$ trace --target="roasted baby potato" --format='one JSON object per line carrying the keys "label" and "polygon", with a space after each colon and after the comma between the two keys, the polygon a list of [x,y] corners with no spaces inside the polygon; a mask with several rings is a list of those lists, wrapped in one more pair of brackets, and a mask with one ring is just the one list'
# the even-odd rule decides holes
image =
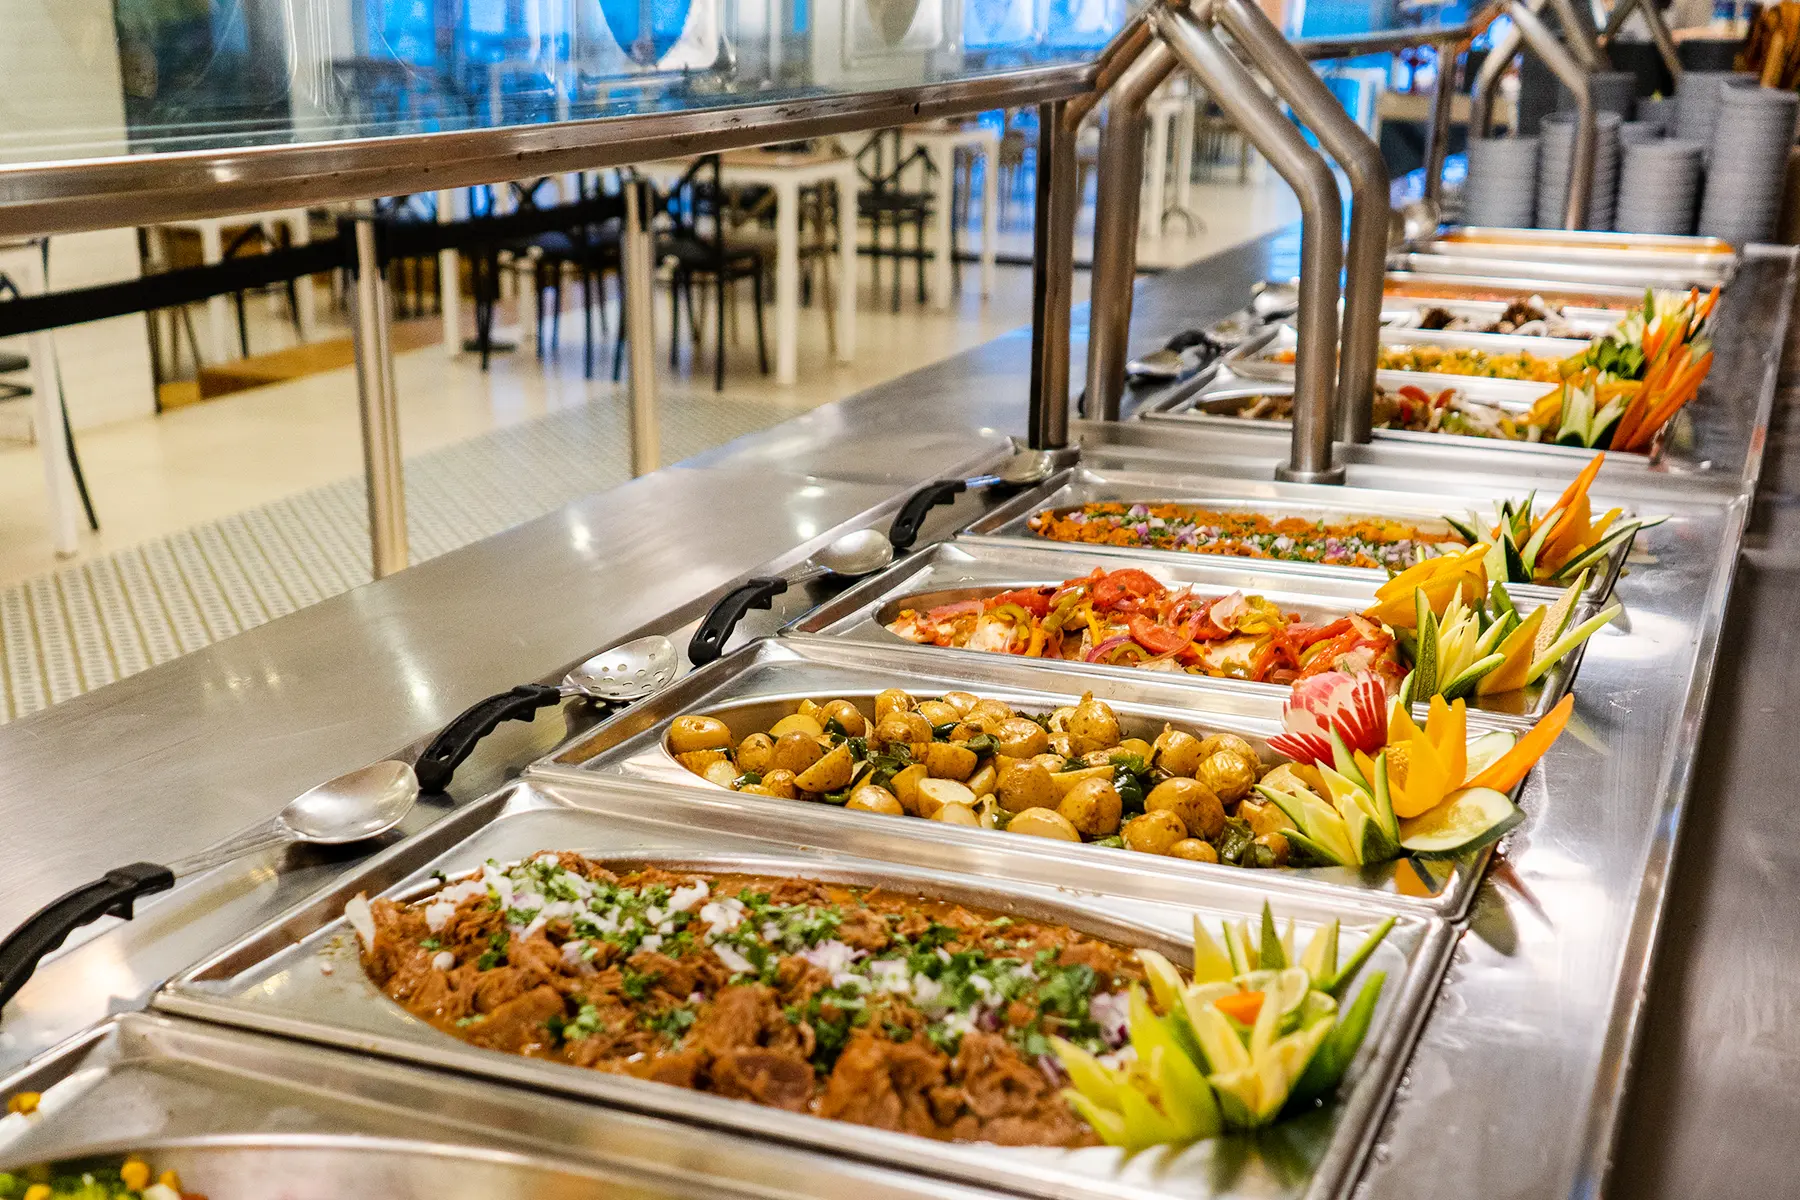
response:
{"label": "roasted baby potato", "polygon": [[901,816],[906,815],[906,811],[895,796],[885,788],[870,784],[865,784],[856,788],[851,794],[846,803],[846,808],[861,811],[880,813],[886,815]]}
{"label": "roasted baby potato", "polygon": [[1174,845],[1187,837],[1187,831],[1182,821],[1172,813],[1165,810],[1140,814],[1124,824],[1120,832],[1125,848],[1142,852],[1161,855],[1167,854]]}
{"label": "roasted baby potato", "polygon": [[1038,807],[1055,808],[1059,798],[1053,787],[1052,774],[1042,765],[1035,762],[1019,762],[1011,765],[998,776],[994,794],[1000,805],[1008,812],[1017,813]]}
{"label": "roasted baby potato", "polygon": [[676,718],[671,724],[668,736],[668,745],[671,752],[677,755],[703,750],[728,748],[732,742],[732,735],[728,726],[722,721],[714,717],[685,715]]}
{"label": "roasted baby potato", "polygon": [[1032,808],[1013,817],[1006,827],[1006,832],[1076,842],[1082,841],[1080,833],[1067,819],[1054,810],[1046,808]]}
{"label": "roasted baby potato", "polygon": [[1107,837],[1118,831],[1122,810],[1121,797],[1111,781],[1103,779],[1089,779],[1072,788],[1062,799],[1056,810],[1086,838]]}
{"label": "roasted baby potato", "polygon": [[1145,812],[1170,812],[1179,819],[1190,837],[1204,840],[1216,837],[1224,827],[1225,813],[1219,797],[1205,784],[1195,779],[1172,777],[1158,784],[1145,796]]}
{"label": "roasted baby potato", "polygon": [[773,745],[770,760],[774,767],[791,772],[796,776],[810,768],[824,756],[824,750],[820,747],[817,737],[800,731],[782,734]]}

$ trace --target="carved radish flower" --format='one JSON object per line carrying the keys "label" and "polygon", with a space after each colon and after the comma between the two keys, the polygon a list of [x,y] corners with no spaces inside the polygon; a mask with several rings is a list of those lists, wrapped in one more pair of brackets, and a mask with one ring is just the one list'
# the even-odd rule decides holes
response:
{"label": "carved radish flower", "polygon": [[1335,730],[1351,750],[1373,754],[1385,746],[1387,738],[1387,696],[1381,681],[1371,673],[1353,676],[1343,672],[1327,672],[1298,681],[1285,704],[1283,715],[1284,732],[1268,740],[1271,748],[1298,762],[1313,764],[1334,762],[1329,733]]}

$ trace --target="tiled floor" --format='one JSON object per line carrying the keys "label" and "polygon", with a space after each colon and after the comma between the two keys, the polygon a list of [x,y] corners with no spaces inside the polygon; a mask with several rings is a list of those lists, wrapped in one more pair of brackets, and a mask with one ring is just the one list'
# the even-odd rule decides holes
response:
{"label": "tiled floor", "polygon": [[[77,558],[57,563],[50,555],[36,451],[27,447],[0,448],[0,720],[10,720],[348,589],[370,579],[354,377],[343,369],[82,433],[79,445],[104,530],[85,537]],[[624,390],[605,379],[582,378],[579,323],[566,320],[560,354],[541,365],[527,347],[496,358],[485,375],[470,357],[433,347],[401,355],[397,362],[413,562],[421,561],[546,512],[581,494],[617,484],[629,476]],[[866,266],[856,360],[831,363],[818,310],[801,311],[801,382],[788,389],[757,373],[748,319],[730,356],[724,393],[710,389],[710,354],[697,367],[685,345],[679,368],[667,367],[667,329],[659,331],[663,458],[669,463],[981,343],[1029,321],[1030,272],[1002,267],[993,296],[980,298],[974,268],[964,270],[965,292],[949,313],[905,305],[898,315],[868,295]],[[1179,265],[1293,220],[1293,196],[1277,183],[1197,188],[1208,226],[1191,238],[1177,229],[1139,248],[1145,265]],[[252,335],[259,346],[281,337],[279,321],[264,318]],[[1086,273],[1077,278],[1077,301],[1085,300]]]}

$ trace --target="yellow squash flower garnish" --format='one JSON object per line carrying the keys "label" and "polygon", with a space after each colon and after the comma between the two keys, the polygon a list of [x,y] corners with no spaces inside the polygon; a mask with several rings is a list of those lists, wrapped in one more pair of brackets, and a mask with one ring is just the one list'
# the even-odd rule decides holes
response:
{"label": "yellow squash flower garnish", "polygon": [[1412,629],[1417,625],[1415,592],[1423,592],[1431,611],[1441,615],[1457,594],[1478,597],[1487,593],[1486,571],[1484,561],[1488,548],[1484,545],[1475,545],[1462,552],[1426,559],[1398,574],[1376,590],[1377,603],[1366,611],[1364,615],[1396,629]]}
{"label": "yellow squash flower garnish", "polygon": [[1467,772],[1466,707],[1462,700],[1447,704],[1440,695],[1431,698],[1425,729],[1419,730],[1404,705],[1396,704],[1389,720],[1388,785],[1393,811],[1400,818],[1415,817],[1435,807],[1461,785]]}

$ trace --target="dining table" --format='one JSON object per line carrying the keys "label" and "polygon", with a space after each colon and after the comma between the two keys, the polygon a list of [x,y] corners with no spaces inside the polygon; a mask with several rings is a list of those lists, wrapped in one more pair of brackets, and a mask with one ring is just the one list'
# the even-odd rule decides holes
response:
{"label": "dining table", "polygon": [[982,124],[940,121],[910,125],[903,128],[903,147],[922,149],[930,166],[930,184],[934,193],[933,240],[938,252],[932,258],[931,289],[932,305],[941,311],[950,308],[953,298],[952,228],[955,217],[956,158],[959,151],[969,156],[972,180],[974,159],[982,158],[982,232],[978,251],[982,297],[991,296],[995,281],[998,232],[999,191],[998,185],[1001,136],[998,130]]}
{"label": "dining table", "polygon": [[[720,154],[720,184],[728,188],[767,187],[775,196],[776,269],[775,276],[776,340],[776,380],[785,387],[797,381],[801,190],[828,183],[837,187],[838,249],[840,264],[834,358],[842,364],[854,360],[857,290],[857,195],[861,180],[853,157],[824,148],[805,150],[749,149]],[[639,164],[637,172],[664,187],[680,179],[693,160],[671,159]]]}

